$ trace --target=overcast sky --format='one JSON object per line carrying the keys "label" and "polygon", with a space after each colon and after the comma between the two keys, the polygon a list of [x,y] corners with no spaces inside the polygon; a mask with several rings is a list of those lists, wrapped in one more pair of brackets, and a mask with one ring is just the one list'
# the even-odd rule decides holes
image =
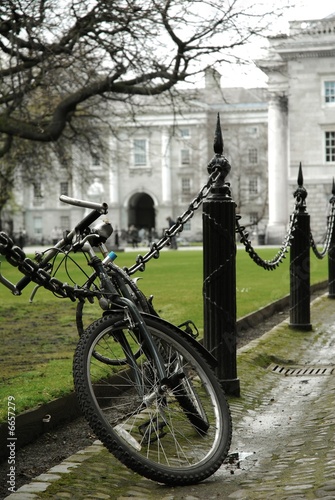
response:
{"label": "overcast sky", "polygon": [[291,9],[288,15],[290,20],[311,19],[317,19],[328,16],[330,14],[335,13],[335,2],[332,0],[301,0],[296,2],[297,7]]}
{"label": "overcast sky", "polygon": [[[278,26],[278,32],[282,31],[283,32],[288,31],[288,22],[291,20],[301,20],[318,19],[323,18],[335,12],[335,4],[334,0],[292,0],[292,4],[297,5],[288,9],[284,19]],[[223,68],[217,68],[223,76],[221,80],[221,86],[226,87],[238,86],[253,87],[266,86],[267,77],[261,71],[256,68],[252,69],[244,67],[240,68],[237,66],[228,68],[228,71],[224,71]],[[258,51],[258,47],[249,46],[248,50],[250,58],[257,57]],[[281,0],[277,0],[277,5],[280,5]],[[286,4],[291,2],[286,0],[285,3]]]}

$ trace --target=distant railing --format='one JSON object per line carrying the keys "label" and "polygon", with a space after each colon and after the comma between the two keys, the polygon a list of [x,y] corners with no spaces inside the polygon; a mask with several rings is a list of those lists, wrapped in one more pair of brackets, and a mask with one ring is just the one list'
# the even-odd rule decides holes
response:
{"label": "distant railing", "polygon": [[335,298],[335,185],[333,181],[329,215],[327,221],[326,237],[323,249],[319,250],[316,245],[310,229],[310,218],[306,206],[307,191],[303,184],[303,171],[300,163],[297,181],[298,186],[294,193],[295,205],[288,224],[288,230],[278,251],[271,260],[264,260],[253,247],[244,226],[240,222],[242,217],[234,212],[236,205],[231,195],[230,184],[225,181],[231,167],[223,152],[224,148],[219,116],[218,115],[214,140],[214,156],[207,168],[209,175],[208,180],[173,226],[167,230],[159,241],[152,244],[146,255],[138,255],[135,264],[124,270],[130,275],[138,271],[144,271],[147,262],[160,256],[160,251],[171,243],[171,239],[180,233],[198,208],[203,204],[203,277],[204,329],[204,345],[216,357],[218,362],[216,373],[227,394],[239,396],[240,386],[237,374],[236,348],[237,342],[236,295],[236,232],[253,262],[265,270],[276,271],[289,252],[290,256],[290,324],[291,329],[308,330],[312,328],[310,317],[310,248],[319,260],[328,256],[328,268],[329,298]]}
{"label": "distant railing", "polygon": [[224,180],[231,167],[223,154],[223,144],[220,123],[218,118],[214,142],[215,155],[208,167],[211,176],[217,170],[220,174],[203,204],[204,264],[204,344],[218,359],[217,375],[227,393],[239,396],[239,384],[236,367],[236,253],[235,232],[239,233],[240,241],[255,264],[266,270],[275,270],[282,262],[289,251],[290,255],[290,328],[309,331],[312,327],[310,317],[310,251],[311,247],[318,260],[329,256],[328,263],[329,298],[335,298],[335,238],[334,234],[335,218],[335,187],[333,182],[330,204],[330,214],[326,222],[327,226],[325,242],[322,250],[318,250],[310,229],[310,218],[306,206],[307,191],[303,184],[303,171],[300,163],[297,182],[298,186],[294,193],[295,206],[288,223],[288,230],[281,247],[272,260],[263,260],[252,246],[244,227],[240,223],[241,216],[235,214],[235,203],[231,196],[230,185]]}
{"label": "distant railing", "polygon": [[335,19],[330,20],[324,19],[320,20],[293,21],[289,22],[290,34],[291,35],[335,35]]}

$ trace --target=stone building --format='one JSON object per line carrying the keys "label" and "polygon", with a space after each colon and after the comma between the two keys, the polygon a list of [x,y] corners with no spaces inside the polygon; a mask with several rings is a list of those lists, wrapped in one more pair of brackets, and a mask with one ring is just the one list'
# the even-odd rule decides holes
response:
{"label": "stone building", "polygon": [[[168,227],[167,217],[176,218],[182,215],[207,181],[207,164],[213,156],[213,142],[217,113],[220,113],[225,145],[225,153],[232,165],[230,177],[234,199],[246,225],[251,224],[263,232],[267,222],[267,89],[220,88],[220,74],[208,68],[205,77],[205,86],[192,93],[186,90],[180,91],[179,105],[173,108],[161,105],[159,101],[151,99],[136,116],[136,123],[126,117],[117,124],[117,137],[109,134],[108,130],[103,131],[110,150],[103,157],[100,151],[89,158],[74,152],[75,161],[86,168],[85,179],[75,174],[69,176],[61,166],[56,167],[59,172],[58,180],[44,179],[31,185],[19,185],[15,197],[17,209],[14,218],[14,233],[24,228],[29,242],[34,243],[42,242],[49,243],[56,233],[71,226],[84,214],[82,209],[63,204],[58,200],[60,193],[78,198],[106,201],[109,206],[109,218],[120,237],[124,235],[123,245],[127,242],[126,233],[130,226],[135,226],[145,240],[161,237],[164,229]],[[201,207],[187,223],[181,236],[186,240],[202,241],[202,212]]]}
{"label": "stone building", "polygon": [[[214,70],[206,70],[204,87],[192,92],[186,90],[180,91],[180,101],[177,107],[162,106],[158,99],[151,99],[136,116],[136,124],[126,117],[118,123],[117,139],[107,131],[101,131],[110,147],[108,154],[103,155],[99,152],[91,157],[83,157],[73,151],[74,162],[84,166],[86,170],[84,178],[74,172],[70,175],[59,165],[53,169],[60,173],[57,179],[42,179],[31,185],[16,183],[15,204],[7,213],[8,226],[17,234],[22,230],[26,232],[29,242],[50,242],[54,232],[68,228],[83,215],[83,211],[60,203],[58,198],[61,193],[79,198],[102,199],[110,205],[110,220],[121,235],[131,226],[159,238],[167,224],[167,216],[175,219],[183,213],[207,180],[207,165],[213,154],[213,141],[216,117],[220,113],[226,155],[233,166],[228,180],[231,184],[233,197],[242,216],[244,225],[252,225],[252,233],[266,233],[266,243],[280,244],[283,240],[294,203],[293,193],[296,189],[299,163],[303,166],[304,184],[308,192],[307,204],[311,219],[312,231],[317,240],[322,241],[335,169],[335,14],[321,20],[291,21],[288,35],[279,35],[269,38],[268,54],[256,64],[268,75],[268,88],[221,88],[219,74]],[[181,236],[187,240],[200,241],[202,236],[202,217],[200,208],[186,225]]]}
{"label": "stone building", "polygon": [[267,243],[279,243],[282,239],[287,227],[289,215],[293,207],[293,193],[297,185],[297,176],[300,161],[303,168],[304,185],[308,192],[307,205],[311,220],[312,231],[316,238],[322,241],[331,194],[332,182],[335,172],[335,13],[321,20],[291,21],[288,35],[279,35],[269,39],[269,48],[267,56],[256,64],[268,75],[269,106],[268,115],[268,133],[269,163],[268,167],[269,221],[267,232]]}

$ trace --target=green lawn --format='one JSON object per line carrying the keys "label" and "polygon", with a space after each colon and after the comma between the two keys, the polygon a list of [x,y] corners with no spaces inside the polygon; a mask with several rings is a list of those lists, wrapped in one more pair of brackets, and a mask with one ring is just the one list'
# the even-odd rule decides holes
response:
{"label": "green lawn", "polygon": [[[0,311],[0,422],[6,418],[8,396],[14,396],[18,413],[48,401],[72,390],[72,358],[77,339],[75,323],[75,304],[68,300],[55,298],[51,293],[40,288],[31,304],[29,300],[34,285],[29,285],[20,297],[14,297],[7,289],[0,285],[1,306]],[[133,277],[140,277],[139,286],[146,295],[154,294],[154,305],[162,317],[177,324],[189,319],[193,320],[202,332],[203,326],[202,284],[203,278],[202,251],[162,251],[160,258],[149,262],[144,273],[139,272]],[[237,305],[238,317],[244,316],[289,293],[289,258],[274,271],[266,271],[256,265],[243,249],[237,251]],[[311,283],[327,280],[327,259],[320,261],[311,254]],[[17,282],[22,275],[5,261],[1,265],[1,271],[5,277],[13,282]],[[118,266],[132,266],[138,253],[120,253],[117,260]],[[69,265],[69,270],[72,280],[80,282],[84,281],[76,265]],[[98,306],[87,307],[87,324],[100,313]],[[260,249],[259,254],[266,259],[271,259],[277,252],[273,249]],[[62,269],[58,277],[72,283]],[[84,264],[84,256],[76,256],[77,262]]]}

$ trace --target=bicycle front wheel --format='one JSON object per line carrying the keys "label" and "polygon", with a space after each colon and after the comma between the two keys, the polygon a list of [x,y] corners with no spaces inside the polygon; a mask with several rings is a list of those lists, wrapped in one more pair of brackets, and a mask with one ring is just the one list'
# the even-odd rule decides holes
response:
{"label": "bicycle front wheel", "polygon": [[[144,315],[147,327],[163,360],[167,374],[167,381],[162,384],[158,378],[156,366],[139,340],[135,332],[120,315],[110,315],[95,321],[80,339],[74,356],[74,382],[81,408],[92,429],[107,448],[124,464],[134,471],[152,480],[171,485],[183,485],[197,483],[212,475],[221,465],[228,453],[231,440],[232,428],[230,412],[223,390],[211,369],[198,351],[187,338],[171,325],[153,316]],[[102,360],[114,359],[128,360],[128,364],[112,365]],[[133,358],[130,351],[137,354]]]}

